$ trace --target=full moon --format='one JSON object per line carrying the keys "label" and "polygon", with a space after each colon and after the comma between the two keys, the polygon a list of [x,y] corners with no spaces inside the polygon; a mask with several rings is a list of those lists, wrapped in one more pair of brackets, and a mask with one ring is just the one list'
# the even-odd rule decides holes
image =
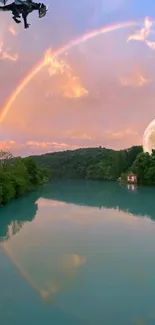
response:
{"label": "full moon", "polygon": [[152,149],[155,149],[155,118],[148,126],[145,131],[143,137],[143,148],[144,152],[148,152],[150,154],[152,153]]}

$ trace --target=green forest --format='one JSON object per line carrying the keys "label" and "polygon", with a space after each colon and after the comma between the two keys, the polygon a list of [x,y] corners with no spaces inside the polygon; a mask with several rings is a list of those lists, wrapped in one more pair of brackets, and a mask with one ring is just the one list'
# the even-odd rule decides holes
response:
{"label": "green forest", "polygon": [[139,184],[147,185],[151,185],[155,184],[155,151],[152,151],[152,155],[143,152],[142,146],[133,146],[132,148],[117,151],[115,150],[98,147],[99,148],[89,148],[65,151],[45,154],[38,156],[33,156],[33,158],[37,163],[49,166],[51,179],[80,179],[103,180],[115,181],[120,177],[127,179],[127,174],[131,171],[137,175]]}
{"label": "green forest", "polygon": [[20,158],[13,159],[11,153],[2,151],[0,153],[0,206],[4,205],[13,199],[23,196],[40,185],[45,183],[49,181],[49,171],[47,168],[36,163],[34,159],[30,157],[24,158]]}
{"label": "green forest", "polygon": [[87,148],[74,150],[70,150],[61,152],[49,153],[37,156],[32,156],[24,158],[19,157],[13,158],[11,154],[12,153],[0,151],[0,206],[4,205],[10,201],[11,199],[20,197],[39,186],[53,179],[78,179],[103,180],[115,181],[120,177],[125,180],[127,179],[127,174],[131,171],[136,174],[139,184],[146,185],[155,185],[155,150],[152,151],[152,155],[143,152],[142,146],[134,146],[128,149],[116,151],[117,150],[108,149],[99,147],[97,148]]}
{"label": "green forest", "polygon": [[51,174],[51,178],[83,179],[106,180],[116,180],[121,174],[130,170],[138,154],[142,153],[143,151],[141,146],[135,146],[129,149],[117,151],[100,147],[96,148],[89,148],[65,151],[45,154],[38,156],[33,156],[33,158],[37,163],[46,165],[49,167]]}

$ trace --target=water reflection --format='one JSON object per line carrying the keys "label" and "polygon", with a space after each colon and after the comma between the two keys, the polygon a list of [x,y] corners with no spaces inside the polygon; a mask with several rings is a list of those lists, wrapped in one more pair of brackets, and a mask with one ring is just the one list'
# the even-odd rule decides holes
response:
{"label": "water reflection", "polygon": [[[5,207],[0,209],[0,240],[2,241],[7,239],[16,234],[23,227],[26,222],[30,222],[34,219],[38,209],[38,205],[43,207],[52,206],[50,207],[63,206],[69,203],[83,206],[87,206],[101,209],[103,208],[114,209],[130,213],[131,214],[139,216],[145,216],[149,217],[153,220],[155,220],[155,208],[154,204],[155,190],[154,188],[129,188],[126,186],[121,186],[116,183],[111,183],[83,181],[55,181],[50,184],[45,186],[38,191],[32,193],[26,197],[13,202]],[[41,196],[42,200],[38,200]]]}
{"label": "water reflection", "polygon": [[58,253],[56,257],[46,251],[44,255],[42,253],[41,247],[35,247],[35,250],[33,250],[33,258],[32,253],[29,249],[26,253],[23,246],[19,248],[18,246],[21,242],[17,241],[16,243],[8,242],[3,242],[2,246],[6,254],[10,259],[21,275],[38,294],[39,294],[40,298],[46,302],[54,303],[53,299],[54,295],[62,291],[67,290],[76,284],[76,274],[79,268],[86,263],[86,258],[77,254],[60,254]]}
{"label": "water reflection", "polygon": [[34,219],[37,212],[38,206],[36,202],[39,196],[39,190],[38,192],[34,192],[29,195],[28,196],[14,201],[2,208],[0,208],[0,240],[3,241],[8,239],[14,235],[19,231],[20,231],[26,222],[30,222]]}
{"label": "water reflection", "polygon": [[56,260],[53,261],[55,265],[55,272],[52,271],[53,275],[51,278],[48,278],[44,285],[44,289],[41,289],[40,292],[41,298],[45,300],[49,300],[57,293],[67,290],[73,286],[71,285],[75,285],[76,279],[76,273],[79,267],[86,263],[86,258],[77,254],[64,254]]}
{"label": "water reflection", "polygon": [[127,187],[129,191],[134,191],[135,192],[137,188],[137,185],[133,184],[127,184]]}
{"label": "water reflection", "polygon": [[[41,189],[20,200],[15,201],[1,210],[0,225],[0,235],[3,249],[22,276],[44,301],[52,304],[59,300],[60,294],[77,290],[83,286],[85,270],[91,278],[90,270],[94,272],[87,288],[93,291],[93,278],[99,276],[101,282],[105,278],[105,287],[112,281],[110,277],[114,269],[115,278],[120,279],[126,286],[126,280],[129,284],[130,288],[134,287],[145,286],[148,280],[148,274],[147,262],[143,266],[144,254],[143,246],[148,259],[154,252],[154,230],[151,226],[150,217],[154,220],[155,213],[154,202],[155,189],[138,188],[136,192],[129,191],[127,187],[121,187],[117,184],[113,183],[87,182],[57,182],[45,186]],[[132,263],[130,260],[131,250],[134,261],[134,268],[131,267]],[[148,218],[137,218],[136,214]],[[88,299],[85,291],[83,299]],[[88,304],[90,309],[93,307]],[[95,299],[91,297],[90,301]]]}
{"label": "water reflection", "polygon": [[147,216],[154,220],[155,220],[155,205],[153,204],[155,196],[155,187],[137,187],[135,191],[129,191],[126,185],[121,187],[117,182],[112,182],[84,181],[86,182],[80,181],[75,182],[73,181],[56,181],[51,185],[47,185],[44,189],[41,196],[47,199],[50,199],[67,203],[70,203],[78,205],[94,207],[98,207],[118,209],[122,211],[127,212],[139,216]]}

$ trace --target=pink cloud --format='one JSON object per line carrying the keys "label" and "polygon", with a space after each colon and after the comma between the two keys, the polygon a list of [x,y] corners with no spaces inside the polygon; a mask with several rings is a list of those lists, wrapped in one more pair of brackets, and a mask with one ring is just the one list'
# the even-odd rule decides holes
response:
{"label": "pink cloud", "polygon": [[109,130],[104,132],[104,136],[109,139],[122,139],[127,136],[138,136],[138,132],[130,128],[128,128],[117,132],[111,131]]}
{"label": "pink cloud", "polygon": [[76,131],[72,131],[68,130],[70,131],[66,131],[66,133],[65,133],[67,137],[69,137],[71,139],[87,140],[92,140],[93,138],[92,136],[85,133],[81,133],[83,134],[79,133],[75,132]]}
{"label": "pink cloud", "polygon": [[19,59],[19,55],[17,54],[10,54],[5,51],[2,53],[1,59],[2,58],[3,59],[7,59],[13,61],[17,61]]}
{"label": "pink cloud", "polygon": [[153,24],[150,18],[148,17],[146,17],[144,23],[144,27],[142,28],[138,31],[133,34],[132,34],[128,37],[127,41],[135,40],[136,41],[145,41],[149,34],[152,26]]}
{"label": "pink cloud", "polygon": [[79,145],[75,145],[68,143],[50,142],[46,142],[32,141],[28,141],[24,143],[17,142],[13,140],[8,140],[10,141],[0,141],[0,150],[7,151],[11,151],[13,155],[23,155],[29,155],[34,154],[34,152],[39,154],[49,152],[62,151],[67,150],[71,150],[79,148]]}
{"label": "pink cloud", "polygon": [[3,140],[5,141],[0,141],[0,150],[7,151],[11,151],[13,154],[14,150],[16,151],[20,151],[24,146],[24,144],[20,143],[15,142],[17,141],[11,140],[7,141]]}
{"label": "pink cloud", "polygon": [[18,32],[17,31],[14,27],[14,26],[11,25],[9,28],[9,32],[14,36],[17,36]]}
{"label": "pink cloud", "polygon": [[127,77],[119,78],[120,82],[122,86],[137,87],[142,87],[146,85],[150,82],[150,80],[146,78],[141,74],[137,74],[137,75],[131,77]]}

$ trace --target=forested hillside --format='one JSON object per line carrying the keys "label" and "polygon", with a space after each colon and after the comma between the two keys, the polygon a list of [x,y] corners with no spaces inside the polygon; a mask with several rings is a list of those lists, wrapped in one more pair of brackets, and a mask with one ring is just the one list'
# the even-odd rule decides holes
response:
{"label": "forested hillside", "polygon": [[77,150],[58,152],[45,154],[38,156],[33,156],[33,159],[39,164],[48,166],[51,172],[51,178],[85,179],[108,180],[115,180],[124,172],[128,171],[131,167],[137,156],[137,155],[143,151],[141,146],[134,146],[128,149],[117,151],[111,149],[101,148],[102,147],[95,148],[77,149]]}

